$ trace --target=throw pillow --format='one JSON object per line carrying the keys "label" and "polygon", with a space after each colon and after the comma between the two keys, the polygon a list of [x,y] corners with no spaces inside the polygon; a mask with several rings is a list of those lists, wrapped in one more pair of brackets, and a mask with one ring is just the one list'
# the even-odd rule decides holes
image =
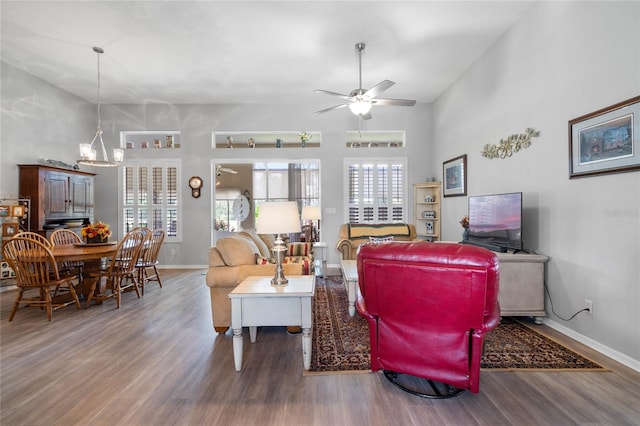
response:
{"label": "throw pillow", "polygon": [[310,275],[312,271],[312,265],[308,256],[285,256],[283,260],[283,264],[302,264],[303,270],[303,275]]}
{"label": "throw pillow", "polygon": [[391,242],[395,239],[394,238],[393,236],[389,236],[387,237],[369,237],[369,241],[375,244],[382,243]]}
{"label": "throw pillow", "polygon": [[259,236],[263,241],[266,245],[269,251],[271,251],[271,250],[275,244],[275,236],[272,234],[259,234]]}
{"label": "throw pillow", "polygon": [[312,244],[307,242],[294,242],[289,244],[287,252],[287,256],[310,256],[312,247]]}
{"label": "throw pillow", "polygon": [[255,255],[260,253],[258,249],[251,239],[239,236],[233,237],[225,237],[220,239],[216,242],[216,246],[227,266],[234,266],[255,264]]}
{"label": "throw pillow", "polygon": [[256,264],[259,265],[274,264],[275,262],[276,261],[272,258],[269,258],[256,254]]}
{"label": "throw pillow", "polygon": [[209,266],[213,267],[217,267],[226,266],[225,262],[220,253],[217,249],[216,247],[211,247],[209,250]]}
{"label": "throw pillow", "polygon": [[267,258],[271,256],[270,251],[265,242],[261,239],[259,235],[252,231],[242,231],[238,234],[240,235],[251,239],[259,250],[261,256],[267,257]]}

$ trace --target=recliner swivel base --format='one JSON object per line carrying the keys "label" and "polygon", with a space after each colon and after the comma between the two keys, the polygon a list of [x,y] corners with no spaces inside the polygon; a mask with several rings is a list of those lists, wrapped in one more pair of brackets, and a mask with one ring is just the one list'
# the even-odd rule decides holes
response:
{"label": "recliner swivel base", "polygon": [[[454,397],[459,395],[465,391],[465,389],[456,387],[451,385],[435,381],[425,378],[420,378],[388,370],[383,370],[384,376],[394,385],[402,390],[411,394],[425,398],[442,399]],[[406,379],[398,380],[401,375]]]}

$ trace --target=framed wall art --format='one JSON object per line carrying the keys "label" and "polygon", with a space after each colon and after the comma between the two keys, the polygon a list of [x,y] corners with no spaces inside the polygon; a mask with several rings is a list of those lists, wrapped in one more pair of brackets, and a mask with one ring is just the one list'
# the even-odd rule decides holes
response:
{"label": "framed wall art", "polygon": [[465,153],[464,155],[451,159],[443,163],[443,197],[460,196],[466,196],[467,192],[467,157]]}
{"label": "framed wall art", "polygon": [[626,172],[640,170],[640,96],[638,96],[574,119],[568,122],[569,140],[569,177],[574,178],[604,174]]}
{"label": "framed wall art", "polygon": [[16,217],[23,217],[25,213],[25,210],[23,205],[13,205],[11,211],[11,216]]}
{"label": "framed wall art", "polygon": [[6,222],[2,224],[2,236],[5,237],[11,237],[15,236],[18,232],[18,223],[12,223]]}

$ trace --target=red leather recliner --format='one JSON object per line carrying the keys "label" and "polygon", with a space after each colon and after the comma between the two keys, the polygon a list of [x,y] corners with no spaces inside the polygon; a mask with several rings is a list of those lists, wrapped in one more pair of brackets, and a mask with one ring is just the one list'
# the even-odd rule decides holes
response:
{"label": "red leather recliner", "polygon": [[499,262],[496,254],[484,248],[454,243],[404,242],[392,242],[380,244],[364,244],[360,247],[357,259],[360,294],[356,302],[357,311],[368,320],[371,350],[371,367],[373,371],[382,370],[424,378],[478,394],[481,361],[484,335],[499,325],[500,313],[498,298],[499,284]]}

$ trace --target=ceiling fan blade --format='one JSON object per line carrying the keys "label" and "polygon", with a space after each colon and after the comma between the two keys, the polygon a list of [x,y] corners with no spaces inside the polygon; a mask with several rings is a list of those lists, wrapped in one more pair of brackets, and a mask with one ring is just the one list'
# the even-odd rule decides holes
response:
{"label": "ceiling fan blade", "polygon": [[417,102],[414,100],[398,99],[372,99],[374,100],[370,101],[376,105],[387,106],[414,106]]}
{"label": "ceiling fan blade", "polygon": [[337,109],[343,108],[347,106],[349,104],[343,104],[339,105],[321,110],[315,112],[318,113],[323,113],[331,111]]}
{"label": "ceiling fan blade", "polygon": [[335,92],[319,89],[315,89],[314,92],[319,93],[323,93],[334,96],[340,97],[344,99],[350,99],[350,96],[343,94],[342,94]]}
{"label": "ceiling fan blade", "polygon": [[365,92],[365,96],[369,98],[374,98],[380,94],[384,91],[388,89],[395,84],[393,81],[388,80],[384,80]]}
{"label": "ceiling fan blade", "polygon": [[235,174],[239,173],[235,170],[230,168],[224,167],[221,165],[217,165],[216,170],[216,172],[218,176],[223,172],[228,173]]}

